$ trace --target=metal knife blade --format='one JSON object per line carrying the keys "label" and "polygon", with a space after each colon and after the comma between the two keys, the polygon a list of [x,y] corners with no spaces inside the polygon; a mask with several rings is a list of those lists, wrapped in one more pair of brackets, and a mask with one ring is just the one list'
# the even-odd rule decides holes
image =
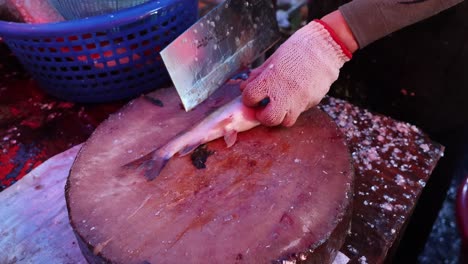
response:
{"label": "metal knife blade", "polygon": [[274,8],[271,0],[226,0],[203,17],[165,48],[161,53],[162,58],[186,110],[189,111],[202,102],[241,68],[246,67],[278,41],[280,37]]}

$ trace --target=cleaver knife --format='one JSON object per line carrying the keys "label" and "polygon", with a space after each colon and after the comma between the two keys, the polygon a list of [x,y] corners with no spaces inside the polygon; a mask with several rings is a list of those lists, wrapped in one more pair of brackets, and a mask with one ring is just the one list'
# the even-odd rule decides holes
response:
{"label": "cleaver knife", "polygon": [[161,51],[162,58],[186,111],[189,111],[205,100],[217,89],[241,69],[246,68],[280,39],[280,34],[278,28],[275,12],[272,0],[225,0],[199,20]]}

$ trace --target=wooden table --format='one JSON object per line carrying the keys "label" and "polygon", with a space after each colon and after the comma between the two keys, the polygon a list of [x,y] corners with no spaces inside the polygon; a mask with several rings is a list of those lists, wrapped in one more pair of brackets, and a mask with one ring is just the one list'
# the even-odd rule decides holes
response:
{"label": "wooden table", "polygon": [[[390,249],[401,235],[422,190],[443,152],[443,147],[432,141],[416,127],[390,118],[372,113],[335,98],[326,98],[321,106],[345,133],[354,162],[356,176],[354,209],[352,227],[342,251],[351,259],[351,263],[379,263],[385,260]],[[108,115],[121,107],[125,101],[108,104],[85,105],[61,101],[44,94],[28,76],[2,46],[0,50],[1,62],[11,62],[0,66],[0,150],[0,188],[4,189],[13,184],[33,169],[51,157],[86,140],[92,132]],[[34,218],[29,218],[22,222],[3,222],[0,226],[0,233],[4,245],[15,246],[15,238],[10,234],[17,228],[36,224]],[[13,188],[8,196],[10,209],[14,191],[18,195],[39,195],[47,191],[46,186],[33,185],[24,183],[27,188],[21,192]],[[61,224],[67,226],[65,206],[57,212]],[[64,244],[61,248],[47,249],[54,251],[70,250],[75,247]],[[7,212],[6,203],[1,202],[0,207],[0,216]],[[24,251],[23,259],[26,263],[28,254],[38,253]],[[21,219],[21,215],[10,215],[8,219]],[[0,200],[6,197],[0,192]],[[47,226],[37,227],[47,230]]]}
{"label": "wooden table", "polygon": [[371,113],[341,100],[329,98],[321,106],[337,123],[347,137],[349,147],[353,157],[356,176],[354,195],[354,207],[351,232],[348,236],[342,251],[352,259],[351,263],[380,263],[385,261],[390,250],[400,238],[423,189],[438,161],[443,155],[443,146],[433,142],[416,127],[384,116]]}

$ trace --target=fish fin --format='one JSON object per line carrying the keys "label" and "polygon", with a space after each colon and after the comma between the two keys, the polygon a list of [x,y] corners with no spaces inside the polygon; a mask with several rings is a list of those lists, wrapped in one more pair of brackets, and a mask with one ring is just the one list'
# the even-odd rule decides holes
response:
{"label": "fish fin", "polygon": [[233,130],[229,130],[231,131],[226,132],[224,136],[224,140],[228,148],[233,146],[236,143],[237,139],[237,131]]}
{"label": "fish fin", "polygon": [[185,156],[191,153],[192,152],[201,145],[201,142],[198,142],[198,143],[191,145],[187,145],[178,152],[179,156]]}

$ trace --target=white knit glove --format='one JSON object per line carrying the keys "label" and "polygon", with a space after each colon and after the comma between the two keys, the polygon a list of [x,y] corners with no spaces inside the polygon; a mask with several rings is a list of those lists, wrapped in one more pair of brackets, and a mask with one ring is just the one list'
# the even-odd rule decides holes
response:
{"label": "white knit glove", "polygon": [[273,126],[281,124],[285,126],[292,126],[302,112],[318,104],[328,91],[332,83],[338,78],[339,70],[346,61],[350,60],[351,54],[335,35],[331,29],[321,21],[315,20],[294,33],[286,42],[281,45],[269,59],[259,67],[252,71],[249,78],[241,84],[242,95],[244,104],[251,107],[256,107],[261,100],[269,97],[270,101],[266,107],[257,111],[257,119],[264,125]]}

